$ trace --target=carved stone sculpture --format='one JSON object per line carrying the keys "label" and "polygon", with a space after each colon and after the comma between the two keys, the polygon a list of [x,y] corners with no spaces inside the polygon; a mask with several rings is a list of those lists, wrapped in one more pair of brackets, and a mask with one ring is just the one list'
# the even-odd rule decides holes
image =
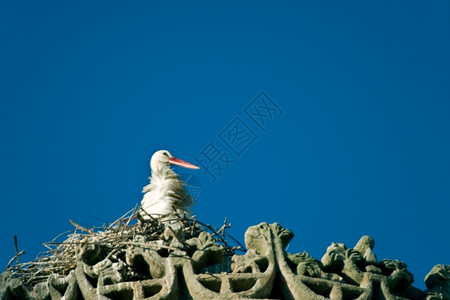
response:
{"label": "carved stone sculpture", "polygon": [[434,266],[430,272],[426,275],[425,279],[425,283],[429,290],[427,300],[435,300],[440,299],[450,300],[450,266],[443,265],[437,264],[439,265]]}
{"label": "carved stone sculpture", "polygon": [[74,265],[66,274],[56,273],[50,274],[41,280],[36,275],[25,282],[16,269],[11,268],[0,276],[0,299],[76,300],[87,299],[128,299],[132,300],[151,299],[289,299],[316,300],[423,299],[430,300],[443,299],[450,300],[450,266],[436,265],[424,279],[429,290],[423,291],[411,286],[414,279],[403,261],[383,259],[379,262],[373,251],[375,243],[372,238],[364,235],[352,249],[340,243],[332,243],[319,261],[305,252],[297,253],[287,253],[285,248],[293,237],[293,233],[277,224],[262,223],[248,228],[245,234],[245,244],[248,250],[243,254],[230,255],[218,241],[217,236],[202,230],[192,233],[193,227],[188,229],[181,227],[172,233],[166,228],[134,228],[130,237],[115,244],[106,242],[104,233],[93,234],[81,241],[71,257]]}

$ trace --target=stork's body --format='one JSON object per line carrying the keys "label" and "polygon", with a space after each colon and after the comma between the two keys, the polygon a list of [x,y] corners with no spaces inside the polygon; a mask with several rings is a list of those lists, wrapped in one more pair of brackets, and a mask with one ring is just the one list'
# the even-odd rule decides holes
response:
{"label": "stork's body", "polygon": [[143,188],[143,193],[145,193],[141,202],[141,209],[144,210],[140,214],[143,219],[147,221],[150,217],[155,218],[172,213],[178,210],[188,211],[193,202],[192,197],[188,194],[184,188],[184,182],[180,180],[177,174],[170,168],[170,164],[173,164],[188,168],[197,169],[199,167],[173,157],[167,150],[159,150],[152,157],[150,164],[152,174],[150,178],[150,184],[149,184]]}

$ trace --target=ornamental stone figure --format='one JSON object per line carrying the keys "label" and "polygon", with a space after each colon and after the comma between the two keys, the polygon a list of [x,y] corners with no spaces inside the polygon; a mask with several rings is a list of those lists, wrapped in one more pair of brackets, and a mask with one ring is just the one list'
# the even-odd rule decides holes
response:
{"label": "ornamental stone figure", "polygon": [[320,261],[305,252],[291,253],[284,250],[294,236],[292,232],[276,223],[272,224],[262,223],[248,228],[245,234],[245,247],[229,247],[224,238],[224,227],[217,231],[209,231],[198,224],[196,220],[185,216],[173,215],[181,225],[177,233],[167,234],[168,228],[161,219],[131,224],[128,218],[123,218],[109,227],[95,230],[87,229],[77,226],[77,230],[55,248],[51,254],[31,262],[9,266],[0,278],[0,300],[21,299],[53,300],[110,299],[262,299],[337,300],[402,299],[450,300],[450,266],[436,265],[424,279],[428,289],[423,291],[412,286],[414,277],[407,269],[407,265],[399,260],[378,260],[373,251],[375,243],[371,237],[364,235],[352,249],[341,243],[331,243]]}

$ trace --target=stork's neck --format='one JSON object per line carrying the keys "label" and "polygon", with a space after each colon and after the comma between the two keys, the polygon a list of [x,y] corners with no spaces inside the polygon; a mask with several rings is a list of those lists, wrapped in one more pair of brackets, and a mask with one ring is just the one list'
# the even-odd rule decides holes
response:
{"label": "stork's neck", "polygon": [[152,168],[151,180],[153,181],[157,181],[174,179],[178,179],[178,175],[171,169],[169,165],[161,165],[154,169]]}

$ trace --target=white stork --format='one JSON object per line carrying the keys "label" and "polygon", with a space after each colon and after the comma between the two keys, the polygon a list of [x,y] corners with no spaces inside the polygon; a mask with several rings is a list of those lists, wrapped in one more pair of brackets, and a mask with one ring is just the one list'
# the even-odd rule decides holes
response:
{"label": "white stork", "polygon": [[184,188],[185,183],[179,179],[177,174],[170,168],[170,164],[192,169],[199,169],[199,167],[187,162],[172,156],[168,150],[159,150],[153,154],[150,162],[151,172],[150,183],[144,187],[142,192],[145,193],[141,202],[141,209],[140,216],[145,220],[149,220],[150,217],[155,218],[175,212],[179,210],[188,211],[193,202],[192,197],[188,194]]}

